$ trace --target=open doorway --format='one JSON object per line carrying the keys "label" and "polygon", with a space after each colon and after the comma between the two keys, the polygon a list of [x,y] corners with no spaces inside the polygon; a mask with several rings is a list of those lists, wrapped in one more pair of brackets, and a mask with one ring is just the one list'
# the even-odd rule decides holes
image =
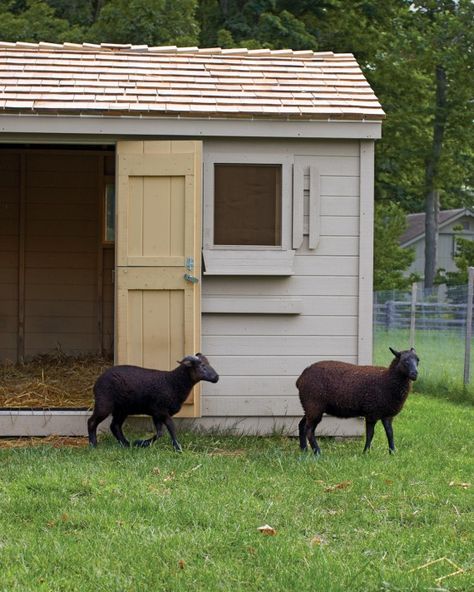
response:
{"label": "open doorway", "polygon": [[0,151],[0,361],[3,374],[0,392],[0,407],[5,408],[84,408],[90,404],[90,384],[104,366],[112,362],[114,327],[114,212],[115,152],[113,146],[2,145]]}

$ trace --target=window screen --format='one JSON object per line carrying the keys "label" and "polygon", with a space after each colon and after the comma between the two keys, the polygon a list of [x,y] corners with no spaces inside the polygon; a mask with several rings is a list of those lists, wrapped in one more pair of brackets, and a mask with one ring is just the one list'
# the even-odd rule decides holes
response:
{"label": "window screen", "polygon": [[281,245],[281,165],[265,165],[215,164],[214,226],[214,245],[253,245],[276,246]]}

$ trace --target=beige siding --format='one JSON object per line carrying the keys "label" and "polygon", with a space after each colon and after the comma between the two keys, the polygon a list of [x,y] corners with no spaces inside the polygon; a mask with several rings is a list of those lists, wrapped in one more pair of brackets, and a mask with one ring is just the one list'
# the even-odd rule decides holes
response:
{"label": "beige siding", "polygon": [[19,154],[0,152],[0,359],[16,360],[17,351],[18,294],[18,261],[20,182],[21,159]]}
{"label": "beige siding", "polygon": [[[219,297],[245,300],[248,308],[260,298],[299,299],[298,314],[203,314],[203,351],[209,356],[222,377],[217,385],[203,385],[203,416],[299,416],[301,412],[295,381],[304,368],[315,361],[330,358],[356,363],[358,359],[360,192],[359,165],[360,144],[353,141],[262,143],[258,152],[268,151],[297,164],[303,169],[304,208],[305,217],[303,242],[296,252],[292,276],[284,277],[207,276],[203,278],[203,296],[217,302]],[[314,167],[319,174],[320,236],[315,250],[308,246],[309,181],[309,167]],[[241,152],[249,162],[248,152],[255,151],[255,145],[212,142],[208,149],[215,152],[234,154]]]}

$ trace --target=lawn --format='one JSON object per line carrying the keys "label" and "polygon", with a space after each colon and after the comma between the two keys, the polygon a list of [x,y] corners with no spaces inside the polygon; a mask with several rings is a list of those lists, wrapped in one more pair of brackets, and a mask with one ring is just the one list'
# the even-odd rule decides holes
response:
{"label": "lawn", "polygon": [[[471,350],[471,382],[465,387],[463,383],[465,346],[465,338],[463,332],[449,331],[425,331],[421,330],[416,332],[415,348],[421,360],[419,368],[419,378],[413,386],[415,392],[420,392],[459,402],[474,404],[474,346]],[[386,331],[378,329],[374,333],[374,364],[387,366],[393,357],[389,350],[389,346],[399,350],[409,348],[409,330],[394,330]]]}
{"label": "lawn", "polygon": [[[298,452],[296,440],[277,436],[269,438],[181,435],[184,454],[174,453],[167,437],[150,449],[122,449],[108,437],[103,437],[98,448],[42,445],[28,448],[0,448],[0,591],[55,591],[207,591],[364,591],[473,590],[474,408],[413,394],[394,424],[398,454],[389,457],[383,430],[378,425],[371,454],[361,455],[362,440],[321,440],[323,456],[318,460]],[[268,523],[277,533],[266,535],[256,529]]]}

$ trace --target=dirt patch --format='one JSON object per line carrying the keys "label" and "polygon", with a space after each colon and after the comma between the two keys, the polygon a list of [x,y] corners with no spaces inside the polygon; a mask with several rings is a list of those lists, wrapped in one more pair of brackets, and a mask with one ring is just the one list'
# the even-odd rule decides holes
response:
{"label": "dirt patch", "polygon": [[209,451],[209,456],[215,456],[236,457],[243,456],[245,455],[247,451],[243,449],[228,450],[226,449],[215,449],[210,452]]}
{"label": "dirt patch", "polygon": [[0,367],[0,408],[29,408],[40,409],[63,408],[91,408],[93,400],[92,388],[96,379],[104,370],[112,365],[112,360],[95,356],[72,357],[59,352],[54,354],[40,355],[22,365],[5,364]]}
{"label": "dirt patch", "polygon": [[28,437],[16,438],[0,438],[0,449],[25,448],[47,445],[57,448],[70,447],[75,448],[86,447],[88,444],[88,439],[84,437],[68,437],[56,436],[30,438]]}

